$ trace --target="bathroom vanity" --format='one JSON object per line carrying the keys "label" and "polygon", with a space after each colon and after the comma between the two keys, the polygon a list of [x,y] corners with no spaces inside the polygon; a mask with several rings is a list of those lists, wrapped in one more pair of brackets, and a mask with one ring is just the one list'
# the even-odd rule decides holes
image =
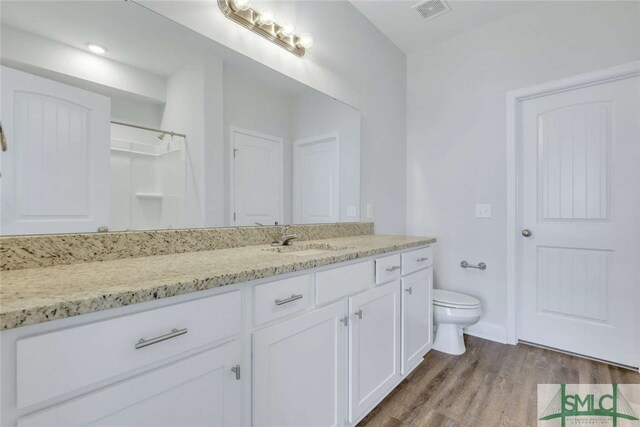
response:
{"label": "bathroom vanity", "polygon": [[[2,310],[2,426],[142,425],[219,426],[293,426],[308,425],[339,426],[356,424],[418,365],[432,346],[432,244],[436,239],[369,235],[293,243],[292,247],[255,246],[8,271],[3,271],[4,296],[14,292]],[[94,297],[74,301],[72,283],[94,289]],[[40,287],[49,281],[68,285],[48,295]],[[125,306],[103,309],[101,303]],[[116,288],[108,283],[120,279]],[[58,320],[47,321],[47,313]]]}
{"label": "bathroom vanity", "polygon": [[[0,288],[0,426],[56,426],[346,426],[356,424],[421,362],[432,344],[432,238],[373,235],[374,201],[389,206],[388,198],[360,195],[362,114],[357,108],[290,78],[133,1],[105,2],[3,2],[0,19],[2,44],[2,128],[7,150],[2,152],[0,267],[2,284]],[[216,2],[179,3],[179,10],[194,16],[221,17],[231,26]],[[404,224],[404,213],[397,211],[398,224]]]}

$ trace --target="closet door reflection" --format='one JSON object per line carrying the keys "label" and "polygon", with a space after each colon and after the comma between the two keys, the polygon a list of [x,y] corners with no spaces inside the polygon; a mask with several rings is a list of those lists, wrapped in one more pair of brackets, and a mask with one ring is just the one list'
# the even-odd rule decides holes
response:
{"label": "closet door reflection", "polygon": [[233,126],[230,131],[233,149],[232,170],[232,217],[233,225],[241,226],[246,225],[282,223],[283,197],[283,142],[282,138],[242,129]]}
{"label": "closet door reflection", "polygon": [[110,100],[104,96],[10,68],[2,67],[2,117],[11,147],[2,155],[2,234],[27,234],[81,232],[91,232],[108,224],[109,186],[109,167],[108,152]]}
{"label": "closet door reflection", "polygon": [[294,222],[303,224],[339,222],[339,199],[340,195],[339,170],[340,158],[338,133],[331,134],[294,141]]}

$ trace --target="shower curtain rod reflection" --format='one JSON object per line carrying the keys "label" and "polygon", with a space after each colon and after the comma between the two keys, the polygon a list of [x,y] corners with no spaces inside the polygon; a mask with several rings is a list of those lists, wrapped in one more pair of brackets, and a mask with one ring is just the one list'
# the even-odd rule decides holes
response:
{"label": "shower curtain rod reflection", "polygon": [[175,136],[182,137],[186,139],[186,134],[179,133],[175,132],[152,128],[123,122],[115,121],[111,121],[112,124],[120,125],[134,128],[146,130],[160,133],[159,138],[163,139],[165,135]]}

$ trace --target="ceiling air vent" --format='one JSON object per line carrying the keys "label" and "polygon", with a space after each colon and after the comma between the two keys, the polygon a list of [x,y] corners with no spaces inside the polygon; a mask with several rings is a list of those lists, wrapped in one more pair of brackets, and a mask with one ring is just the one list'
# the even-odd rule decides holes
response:
{"label": "ceiling air vent", "polygon": [[421,16],[423,19],[428,20],[446,13],[451,10],[449,6],[446,1],[442,0],[427,0],[414,5],[413,7]]}

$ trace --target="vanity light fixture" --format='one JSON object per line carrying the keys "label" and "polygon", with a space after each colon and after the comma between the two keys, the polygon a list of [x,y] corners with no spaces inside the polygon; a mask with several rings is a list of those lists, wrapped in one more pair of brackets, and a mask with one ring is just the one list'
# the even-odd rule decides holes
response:
{"label": "vanity light fixture", "polygon": [[273,24],[274,20],[274,14],[272,10],[268,9],[263,9],[257,12],[256,23],[261,26],[264,25],[269,25]]}
{"label": "vanity light fixture", "polygon": [[104,47],[94,43],[87,43],[87,49],[93,53],[102,55],[102,54],[106,53],[107,49]]}
{"label": "vanity light fixture", "polygon": [[283,21],[280,25],[280,28],[277,34],[281,38],[285,38],[293,36],[295,32],[295,27],[291,22],[287,21]]}
{"label": "vanity light fixture", "polygon": [[275,20],[273,12],[267,8],[259,10],[251,8],[250,5],[251,0],[218,0],[218,4],[223,13],[230,19],[239,24],[269,40],[292,53],[300,57],[304,56],[306,50],[312,46],[313,42],[313,37],[308,33],[304,33],[299,36],[295,34],[295,28],[292,22]]}
{"label": "vanity light fixture", "polygon": [[251,1],[249,0],[233,0],[234,5],[238,10],[243,11],[247,11],[250,7]]}
{"label": "vanity light fixture", "polygon": [[313,38],[310,33],[302,33],[299,37],[299,39],[297,43],[297,45],[305,49],[310,48],[313,44]]}

